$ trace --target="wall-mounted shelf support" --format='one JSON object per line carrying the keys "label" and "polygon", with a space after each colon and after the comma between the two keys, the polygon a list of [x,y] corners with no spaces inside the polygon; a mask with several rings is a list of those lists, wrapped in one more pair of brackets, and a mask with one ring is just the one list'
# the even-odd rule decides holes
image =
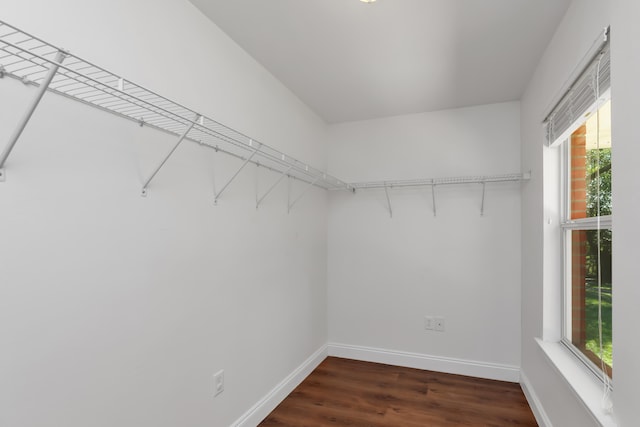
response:
{"label": "wall-mounted shelf support", "polygon": [[[40,84],[36,94],[17,126],[10,138],[8,144],[0,155],[0,181],[3,181],[7,178],[4,170],[4,165],[6,161],[34,112],[51,83],[66,55],[64,51],[59,50],[56,55],[54,60],[50,65],[48,70],[44,78]],[[3,71],[1,73],[2,77],[4,77],[4,67],[0,67]]]}
{"label": "wall-mounted shelf support", "polygon": [[308,183],[304,190],[303,190],[295,200],[288,205],[288,214],[296,203],[303,197],[320,178],[320,177],[315,178],[311,183]]}
{"label": "wall-mounted shelf support", "polygon": [[388,188],[386,185],[384,188],[387,202],[389,213],[391,219],[393,216],[393,212],[389,194]]}
{"label": "wall-mounted shelf support", "polygon": [[486,186],[486,182],[482,182],[482,197],[480,213],[481,216],[484,216],[485,195]]}
{"label": "wall-mounted shelf support", "polygon": [[289,213],[289,209],[291,198],[292,185],[292,181],[290,176],[288,176],[287,183],[287,213]]}
{"label": "wall-mounted shelf support", "polygon": [[435,187],[436,187],[435,183],[432,182],[431,184],[432,202],[433,216],[436,217],[436,204]]}
{"label": "wall-mounted shelf support", "polygon": [[[217,194],[215,195],[214,202],[217,205],[218,200],[222,194],[235,179],[244,168],[251,160],[254,156],[261,149],[260,145],[258,145],[258,148],[255,148],[252,153],[248,156],[240,167]],[[254,144],[250,141],[249,145],[251,146]]]}
{"label": "wall-mounted shelf support", "polygon": [[280,176],[275,182],[266,192],[256,203],[256,209],[258,209],[260,204],[264,201],[264,200],[278,185],[287,175],[291,169],[293,167],[289,167],[288,169],[282,172]]}
{"label": "wall-mounted shelf support", "polygon": [[196,115],[194,121],[189,124],[187,128],[182,134],[179,138],[177,142],[171,150],[167,154],[161,163],[157,167],[151,175],[146,181],[143,186],[142,191],[142,196],[146,197],[147,193],[147,188],[150,183],[172,155],[187,136],[194,126],[199,119],[201,115]]}

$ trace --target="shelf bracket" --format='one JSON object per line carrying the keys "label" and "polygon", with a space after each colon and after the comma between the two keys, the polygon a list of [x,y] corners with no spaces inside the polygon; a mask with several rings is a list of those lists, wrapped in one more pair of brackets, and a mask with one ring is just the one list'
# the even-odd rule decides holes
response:
{"label": "shelf bracket", "polygon": [[384,186],[384,187],[387,203],[390,216],[391,219],[393,216],[392,206],[391,203],[387,185]]}
{"label": "shelf bracket", "polygon": [[177,142],[173,148],[169,152],[148,179],[147,179],[142,188],[142,196],[145,197],[147,196],[147,188],[150,183],[172,155],[183,141],[199,119],[200,115],[196,115],[195,119],[189,125],[179,138]]}
{"label": "shelf bracket", "polygon": [[[256,147],[253,152],[247,158],[241,166],[217,194],[215,194],[214,203],[217,205],[218,200],[223,193],[227,188],[235,179],[244,168],[251,160],[256,153],[261,149],[259,145],[257,149]],[[253,144],[250,142],[250,146]]]}
{"label": "shelf bracket", "polygon": [[433,216],[436,217],[436,201],[435,190],[436,184],[433,182],[432,181],[431,188],[432,198],[432,202]]}
{"label": "shelf bracket", "polygon": [[[48,70],[46,75],[38,88],[37,92],[10,138],[8,144],[0,155],[0,181],[4,181],[6,177],[4,169],[4,165],[11,152],[28,123],[30,119],[57,72],[66,55],[64,51],[59,50],[56,55],[55,59]],[[4,68],[0,74],[4,75]]]}
{"label": "shelf bracket", "polygon": [[260,203],[273,191],[289,172],[293,167],[294,166],[290,166],[287,170],[283,171],[280,176],[276,181],[258,201],[257,199],[256,206],[256,211],[259,207]]}
{"label": "shelf bracket", "polygon": [[486,186],[486,182],[482,182],[482,197],[480,213],[481,216],[484,216],[485,195]]}
{"label": "shelf bracket", "polygon": [[288,176],[287,179],[287,213],[289,213],[289,209],[291,198],[292,183],[291,176]]}
{"label": "shelf bracket", "polygon": [[258,204],[259,196],[259,174],[260,164],[258,160],[255,164],[256,167],[254,177],[254,185],[255,193],[256,205]]}
{"label": "shelf bracket", "polygon": [[289,214],[291,210],[296,203],[310,190],[312,186],[316,184],[316,182],[322,177],[316,177],[313,181],[308,184],[307,186],[302,192],[294,201],[289,204],[288,205],[288,212]]}

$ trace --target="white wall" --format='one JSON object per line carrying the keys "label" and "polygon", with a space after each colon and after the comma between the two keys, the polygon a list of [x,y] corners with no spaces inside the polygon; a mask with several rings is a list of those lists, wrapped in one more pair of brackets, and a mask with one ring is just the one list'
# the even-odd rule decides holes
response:
{"label": "white wall", "polygon": [[[141,183],[175,141],[166,135],[48,93],[7,163],[7,181],[0,186],[0,425],[20,427],[55,426],[224,426],[232,423],[327,341],[326,298],[326,193],[314,189],[287,216],[284,184],[255,211],[254,166],[247,169],[214,207],[212,178],[220,185],[241,162],[188,142],[183,144],[150,185],[148,198],[140,197]],[[324,124],[274,78],[216,28],[187,1],[117,0],[103,3],[74,0],[17,2],[0,0],[2,19],[232,126],[321,168],[325,162]],[[34,91],[9,78],[0,80],[0,140],[5,142]],[[225,369],[227,390],[214,400],[212,373]],[[263,170],[262,190],[277,177]]]}
{"label": "white wall", "polygon": [[637,120],[640,109],[640,85],[637,80],[640,73],[640,53],[637,42],[640,38],[640,31],[637,20],[640,15],[640,2],[625,0],[614,0],[612,10],[612,65],[612,96],[614,100],[612,115],[612,130],[615,143],[613,186],[614,226],[613,230],[614,240],[613,245],[614,257],[613,266],[615,289],[613,297],[614,353],[614,397],[615,412],[621,426],[633,426],[638,424],[639,415],[638,402],[638,385],[640,381],[640,342],[638,338],[638,303],[640,299],[637,247],[640,240],[640,229],[637,222],[640,217],[640,192],[638,184],[638,159],[640,155]]}
{"label": "white wall", "polygon": [[[283,185],[255,212],[252,169],[243,174],[215,208],[211,203],[212,181],[221,182],[239,165],[237,161],[185,143],[153,182],[148,199],[139,197],[140,183],[174,141],[169,137],[61,98],[47,95],[7,164],[7,182],[0,184],[0,425],[22,426],[228,426],[326,341],[508,366],[520,364],[554,426],[588,426],[594,422],[532,340],[543,335],[543,264],[542,117],[602,26],[613,23],[612,42],[615,156],[614,331],[615,349],[615,411],[622,427],[636,424],[639,350],[634,316],[639,298],[634,257],[640,202],[637,196],[635,126],[640,62],[635,45],[640,4],[626,0],[575,0],[534,75],[521,104],[510,103],[336,125],[325,135],[325,125],[284,87],[185,0],[88,2],[77,0],[15,2],[0,0],[2,19],[322,168],[326,163],[324,140],[328,140],[330,172],[351,181],[532,171],[532,181],[523,185],[521,206],[519,185],[488,185],[484,218],[479,216],[480,191],[477,186],[437,188],[438,216],[432,217],[430,191],[392,190],[393,220],[387,215],[384,191],[331,195],[329,220],[325,193],[313,191],[287,217]],[[6,139],[34,91],[10,79],[0,80],[0,142]],[[445,315],[446,333],[424,332],[423,315]],[[213,400],[211,373],[225,368],[226,392]]]}
{"label": "white wall", "polygon": [[[520,183],[497,183],[487,185],[484,217],[480,216],[482,186],[478,184],[436,188],[437,217],[433,217],[430,189],[391,191],[393,218],[389,218],[384,190],[364,190],[354,194],[331,194],[329,221],[329,342],[448,358],[452,358],[510,367],[519,366],[520,318]],[[499,174],[520,172],[519,105],[515,102],[334,125],[328,129],[330,171],[349,181],[359,181]],[[440,315],[446,318],[446,333],[428,332],[423,329],[424,315]]]}
{"label": "white wall", "polygon": [[[558,339],[553,322],[558,322],[559,305],[543,304],[543,297],[549,302],[560,299],[560,277],[554,268],[544,261],[543,254],[544,240],[548,241],[547,249],[554,249],[553,238],[557,224],[545,225],[545,218],[552,215],[544,212],[543,197],[551,197],[543,192],[543,146],[544,138],[542,122],[560,93],[583,59],[605,27],[611,23],[611,9],[609,1],[595,0],[576,0],[571,5],[542,58],[523,97],[521,109],[522,143],[522,169],[532,171],[532,180],[523,186],[522,201],[522,370],[553,426],[596,426],[595,421],[575,395],[563,378],[551,365],[537,344],[534,338]],[[614,356],[614,388],[618,386],[619,379],[627,374],[618,364],[617,356],[622,345],[618,346],[619,307],[617,303],[619,284],[616,278],[616,301],[614,305],[614,336],[616,340],[616,348]],[[621,165],[617,163],[622,142],[617,138],[615,143],[616,159],[614,180],[619,181]],[[618,29],[613,25],[612,32],[613,47],[619,38]],[[628,418],[622,425],[637,425],[637,419]],[[619,206],[615,206],[615,223],[618,228]],[[620,87],[615,74],[612,81],[613,88]],[[613,104],[619,107],[615,94]]]}

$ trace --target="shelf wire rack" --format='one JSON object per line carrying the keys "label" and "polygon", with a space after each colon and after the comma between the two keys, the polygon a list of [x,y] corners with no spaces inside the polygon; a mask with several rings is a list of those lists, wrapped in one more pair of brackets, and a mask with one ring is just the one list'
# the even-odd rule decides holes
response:
{"label": "shelf wire rack", "polygon": [[[477,183],[482,184],[497,182],[529,180],[530,175],[520,173],[497,175],[401,180],[376,181],[348,183],[296,159],[243,133],[212,119],[98,66],[0,20],[0,78],[10,77],[40,88],[41,95],[47,90],[138,123],[179,137],[178,143],[143,186],[143,194],[146,194],[146,187],[182,141],[189,140],[245,161],[242,167],[251,163],[288,177],[328,190],[338,190],[391,189],[395,188]],[[7,157],[39,101],[39,97],[27,113],[9,145],[0,158],[0,180],[4,179],[2,167]],[[222,191],[216,195],[216,202]]]}
{"label": "shelf wire rack", "polygon": [[66,51],[16,28],[0,20],[0,77],[8,76],[36,86],[47,83],[47,77],[53,68],[53,77],[47,86],[47,90],[153,128],[200,144],[287,176],[327,190],[353,190],[350,185],[326,173],[219,122],[203,115]]}
{"label": "shelf wire rack", "polygon": [[528,181],[531,177],[531,172],[526,173],[517,173],[493,175],[487,175],[467,176],[436,178],[421,179],[399,180],[378,181],[358,182],[350,184],[354,191],[380,189],[384,189],[389,215],[393,218],[393,212],[392,201],[390,195],[391,189],[418,187],[431,187],[432,205],[433,214],[435,217],[437,212],[436,203],[436,187],[445,185],[466,184],[480,184],[482,187],[482,196],[480,208],[480,215],[484,217],[485,205],[486,184],[490,183],[505,182],[515,182]]}
{"label": "shelf wire rack", "polygon": [[525,181],[530,179],[530,173],[512,173],[510,174],[486,175],[451,177],[419,179],[399,180],[375,181],[349,183],[351,187],[357,190],[370,189],[397,188],[410,187],[435,186],[459,184],[481,184],[497,182],[510,182]]}

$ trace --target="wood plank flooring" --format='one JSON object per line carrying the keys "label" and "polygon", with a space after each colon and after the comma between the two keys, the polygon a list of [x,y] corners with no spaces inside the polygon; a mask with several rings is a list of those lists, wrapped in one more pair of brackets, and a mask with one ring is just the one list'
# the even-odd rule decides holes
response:
{"label": "wood plank flooring", "polygon": [[338,426],[365,427],[392,426],[396,427],[485,426],[497,427],[510,426],[538,426],[519,384],[481,379],[456,375],[329,357],[308,377],[261,423],[261,427],[276,426],[311,427],[316,426]]}

